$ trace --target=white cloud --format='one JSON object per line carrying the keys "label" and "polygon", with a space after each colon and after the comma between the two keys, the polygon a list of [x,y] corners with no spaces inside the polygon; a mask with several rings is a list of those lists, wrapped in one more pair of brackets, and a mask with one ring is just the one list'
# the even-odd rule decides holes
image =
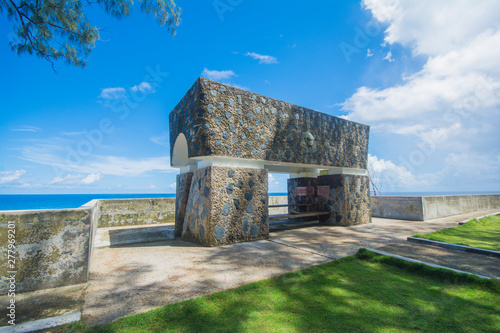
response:
{"label": "white cloud", "polygon": [[27,172],[23,169],[19,170],[7,171],[0,172],[0,184],[5,184],[12,183],[20,179],[20,178]]}
{"label": "white cloud", "polygon": [[414,1],[392,0],[364,0],[363,4],[366,9],[370,10],[375,19],[389,25],[385,32],[385,41],[389,44],[400,44],[411,47],[414,53],[420,55],[439,55],[454,49],[459,49],[472,40],[479,34],[490,28],[498,26],[498,20],[500,9],[500,1],[478,1],[466,0],[446,1],[424,0]]}
{"label": "white cloud", "polygon": [[[127,88],[121,87],[113,87],[107,88],[102,89],[99,98],[107,101],[118,100],[126,98],[128,96]],[[128,88],[129,91],[133,93],[132,95],[137,94],[137,91],[146,95],[151,94],[157,92],[153,88],[149,82],[145,82],[145,81],[138,84]]]}
{"label": "white cloud", "polygon": [[368,169],[372,180],[380,191],[384,194],[384,191],[400,191],[408,188],[423,187],[427,184],[426,181],[417,180],[419,179],[404,166],[399,166],[389,160],[380,159],[376,156],[369,155],[368,156]]}
{"label": "white cloud", "polygon": [[168,147],[169,145],[169,133],[165,132],[161,134],[162,135],[152,137],[149,139],[153,142],[159,145]]}
{"label": "white cloud", "polygon": [[33,126],[29,126],[27,125],[18,128],[12,129],[12,131],[19,132],[40,132],[41,130],[41,128]]}
{"label": "white cloud", "polygon": [[48,183],[49,185],[58,184],[73,184],[77,182],[77,178],[78,179],[82,177],[79,175],[75,175],[67,174],[67,175],[63,177],[59,177],[57,176],[53,178],[53,180]]}
{"label": "white cloud", "polygon": [[367,53],[366,57],[370,57],[373,56],[373,50],[369,49],[367,49]]}
{"label": "white cloud", "polygon": [[170,183],[172,184],[168,185],[168,188],[175,191],[176,189],[176,185],[177,187],[176,182],[173,182],[175,183]]}
{"label": "white cloud", "polygon": [[149,94],[154,92],[154,90],[148,82],[142,82],[138,85],[136,85],[130,88],[131,91],[135,92],[139,91],[143,93]]}
{"label": "white cloud", "polygon": [[384,60],[386,60],[390,62],[394,62],[394,59],[392,57],[392,52],[390,51],[389,50],[383,59]]}
{"label": "white cloud", "polygon": [[94,183],[98,181],[102,178],[102,175],[99,173],[91,173],[86,177],[81,180],[81,183],[87,185]]}
{"label": "white cloud", "polygon": [[267,55],[261,55],[254,52],[248,52],[244,55],[252,57],[254,59],[259,60],[259,64],[273,64],[278,63],[277,59],[275,57]]}
{"label": "white cloud", "polygon": [[200,75],[209,79],[217,81],[226,80],[231,78],[237,75],[231,70],[224,70],[220,71],[214,70],[210,70],[206,68],[205,67],[203,71]]}
{"label": "white cloud", "polygon": [[[411,172],[434,170],[429,179],[452,185],[463,182],[463,178],[453,178],[468,169],[465,162],[459,162],[456,156],[463,158],[470,156],[496,156],[500,155],[500,148],[491,142],[500,142],[498,109],[500,105],[500,18],[500,2],[488,1],[434,1],[364,0],[363,4],[372,14],[375,20],[386,24],[385,44],[398,44],[411,49],[412,54],[419,57],[418,62],[424,61],[422,68],[414,73],[402,75],[402,81],[389,87],[379,88],[362,86],[342,104],[342,109],[348,114],[345,118],[369,124],[374,133],[391,133],[407,137],[404,144],[408,145],[408,140],[415,140],[418,144],[433,147],[422,168]],[[476,172],[478,187],[482,179],[496,179],[498,186],[500,181],[492,175],[494,168],[485,168],[482,175]],[[389,143],[391,150],[398,145],[397,139]],[[388,50],[386,60],[393,59],[393,54]],[[408,149],[407,157],[415,151]]]}
{"label": "white cloud", "polygon": [[106,100],[114,100],[123,98],[126,96],[126,92],[125,88],[121,87],[114,87],[110,88],[106,88],[102,89],[100,94],[99,97]]}
{"label": "white cloud", "polygon": [[40,164],[49,165],[60,171],[76,172],[83,174],[91,174],[110,175],[130,177],[152,172],[175,172],[178,170],[170,167],[170,160],[169,156],[165,156],[144,158],[133,158],[114,156],[91,155],[81,156],[74,151],[70,153],[64,148],[54,145],[37,144],[32,146],[26,146],[21,149],[21,156],[25,160]]}

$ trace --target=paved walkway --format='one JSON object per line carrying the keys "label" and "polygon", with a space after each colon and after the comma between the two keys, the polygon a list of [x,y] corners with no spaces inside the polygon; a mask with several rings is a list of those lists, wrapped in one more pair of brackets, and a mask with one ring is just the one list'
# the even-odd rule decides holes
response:
{"label": "paved walkway", "polygon": [[373,224],[345,227],[326,227],[320,226],[272,232],[268,241],[260,241],[213,248],[203,247],[176,239],[150,243],[122,245],[94,249],[91,262],[89,285],[84,294],[83,319],[89,325],[106,323],[123,316],[146,311],[166,304],[188,299],[239,286],[254,281],[275,276],[353,254],[361,247],[382,248],[389,245],[406,243],[406,237],[418,233],[425,233],[456,226],[458,221],[471,217],[485,215],[491,211],[483,211],[475,213],[444,218],[426,222],[418,222],[373,218]]}

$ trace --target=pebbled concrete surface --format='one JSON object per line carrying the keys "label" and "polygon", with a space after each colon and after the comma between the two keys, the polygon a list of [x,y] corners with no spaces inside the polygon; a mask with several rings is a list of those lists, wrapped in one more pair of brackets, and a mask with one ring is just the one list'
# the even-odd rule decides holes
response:
{"label": "pebbled concrete surface", "polygon": [[[157,242],[94,249],[90,271],[90,281],[84,296],[82,320],[91,325],[101,324],[113,321],[123,316],[146,311],[156,307],[240,286],[250,282],[275,276],[353,254],[361,247],[380,248],[388,252],[384,247],[406,243],[406,237],[419,233],[425,233],[455,226],[464,219],[487,214],[489,210],[422,222],[418,222],[373,218],[372,224],[343,227],[312,226],[304,228],[271,232],[269,240],[237,244],[213,248],[200,246],[177,239]],[[396,252],[397,246],[391,249]],[[488,275],[484,271],[480,275]]]}

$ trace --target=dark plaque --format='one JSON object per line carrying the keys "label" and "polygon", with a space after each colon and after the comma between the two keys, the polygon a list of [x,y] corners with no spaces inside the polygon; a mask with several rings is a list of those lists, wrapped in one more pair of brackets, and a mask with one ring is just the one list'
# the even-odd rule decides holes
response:
{"label": "dark plaque", "polygon": [[317,186],[317,190],[318,196],[323,196],[330,197],[330,186],[328,185],[324,185],[326,186]]}
{"label": "dark plaque", "polygon": [[297,187],[295,188],[295,192],[296,196],[314,196],[314,187],[310,186],[308,187]]}

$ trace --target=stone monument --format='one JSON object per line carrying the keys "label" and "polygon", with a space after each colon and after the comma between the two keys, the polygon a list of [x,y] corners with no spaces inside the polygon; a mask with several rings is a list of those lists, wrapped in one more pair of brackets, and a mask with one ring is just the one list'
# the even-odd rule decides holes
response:
{"label": "stone monument", "polygon": [[369,126],[363,125],[199,77],[194,84],[171,112],[169,116],[171,165],[181,169],[177,177],[175,234],[186,240],[210,246],[265,239],[269,237],[268,196],[268,172],[288,173],[288,202],[291,210],[324,212],[319,221],[325,225],[353,225],[371,222],[368,178],[366,174],[368,148]]}

